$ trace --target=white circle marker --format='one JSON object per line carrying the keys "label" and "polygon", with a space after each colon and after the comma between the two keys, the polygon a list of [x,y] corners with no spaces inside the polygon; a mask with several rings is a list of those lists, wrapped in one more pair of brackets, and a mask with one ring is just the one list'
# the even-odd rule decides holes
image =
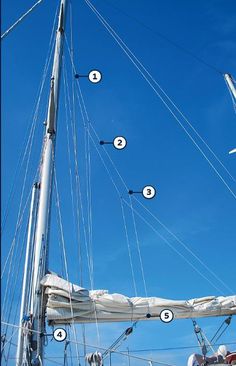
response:
{"label": "white circle marker", "polygon": [[64,341],[67,337],[67,333],[65,329],[61,328],[56,328],[58,329],[55,329],[53,333],[53,337],[57,342],[61,342]]}
{"label": "white circle marker", "polygon": [[152,186],[145,186],[142,191],[143,197],[147,199],[151,199],[156,195],[156,191],[154,187]]}
{"label": "white circle marker", "polygon": [[160,316],[161,321],[166,322],[164,323],[168,323],[172,321],[174,317],[174,315],[172,311],[168,309],[165,309],[161,311]]}
{"label": "white circle marker", "polygon": [[127,140],[122,136],[120,136],[116,137],[113,141],[113,145],[115,148],[120,150],[125,148],[127,144]]}
{"label": "white circle marker", "polygon": [[89,73],[88,77],[90,82],[95,83],[99,83],[101,80],[102,79],[102,75],[100,71],[96,70],[91,70]]}

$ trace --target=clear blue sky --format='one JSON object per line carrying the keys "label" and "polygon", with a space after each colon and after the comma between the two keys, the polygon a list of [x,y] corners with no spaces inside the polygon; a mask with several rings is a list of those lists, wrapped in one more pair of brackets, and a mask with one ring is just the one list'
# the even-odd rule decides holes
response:
{"label": "clear blue sky", "polygon": [[[108,141],[119,135],[126,136],[128,144],[124,151],[115,150],[109,145],[105,147],[129,188],[137,191],[149,183],[157,188],[157,196],[149,202],[140,196],[135,196],[196,254],[235,293],[236,275],[234,265],[236,234],[236,200],[196,148],[150,87],[83,1],[73,0],[73,29],[75,65],[78,73],[85,74],[92,69],[102,70],[103,81],[95,86],[82,78],[81,85],[90,119],[99,136]],[[236,3],[232,0],[187,1],[165,0],[148,1],[102,0],[93,3],[186,116],[232,174],[236,178],[236,156],[227,153],[236,146],[236,118],[228,91],[221,72],[230,72],[236,79]],[[45,0],[2,42],[2,211],[4,216],[27,129],[31,126],[35,103],[48,48],[57,1]],[[119,198],[91,142],[93,235],[94,287],[133,296],[134,292]],[[159,236],[136,215],[136,219],[148,296],[182,299],[212,295],[230,295],[229,291],[200,265],[144,210],[134,202],[134,208],[208,279],[218,288],[205,280],[188,264],[164,243]],[[80,283],[80,269],[77,243],[71,205],[64,104],[62,90],[56,151],[57,159],[56,166],[65,240],[68,255],[69,275],[72,282]],[[120,348],[143,349],[197,345],[190,319],[165,325],[159,322],[140,323],[128,341]],[[50,76],[49,72],[40,106],[23,203],[29,191],[39,160]],[[9,250],[14,234],[25,165],[14,183],[15,190],[3,234],[2,248],[3,264]],[[2,2],[2,32],[35,2],[10,0]],[[55,202],[53,201],[49,268],[61,274],[58,226],[56,218]],[[126,206],[125,211],[130,238],[138,296],[145,296],[131,214]],[[180,366],[186,364],[186,359],[193,350],[147,352],[141,354]],[[126,328],[126,324],[99,325],[101,347],[110,345]],[[77,131],[80,148],[79,163],[81,177],[85,175],[83,129],[76,98]],[[200,324],[210,338],[224,319],[199,319]],[[236,184],[200,143],[203,149],[232,191],[236,194]],[[130,199],[106,158],[102,146],[98,146],[124,199]],[[90,287],[83,237],[82,233],[83,276],[84,286]],[[222,338],[221,343],[235,341],[235,318],[231,328]],[[95,326],[88,326],[87,343],[98,343]],[[206,65],[166,40],[165,37],[202,59],[212,67]],[[19,238],[19,253],[24,234],[24,226]],[[82,182],[82,197],[86,201],[85,186]],[[70,74],[69,56],[66,51],[67,69]],[[70,28],[68,22],[66,33],[70,40]],[[17,290],[13,305],[17,308]],[[50,354],[56,354],[53,346]]]}

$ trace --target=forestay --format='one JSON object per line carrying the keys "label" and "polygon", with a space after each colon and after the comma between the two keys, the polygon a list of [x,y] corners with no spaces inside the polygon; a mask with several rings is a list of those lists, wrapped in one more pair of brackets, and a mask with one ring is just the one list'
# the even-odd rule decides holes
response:
{"label": "forestay", "polygon": [[154,297],[145,298],[141,297],[134,297],[130,298],[120,294],[109,294],[107,290],[97,290],[91,291],[72,284],[54,274],[48,274],[42,279],[41,283],[44,288],[47,299],[47,305],[46,309],[47,315],[47,319],[53,324],[62,324],[74,322],[80,323],[101,322],[113,322],[158,319],[162,310],[167,309],[172,311],[175,319],[205,317],[236,314],[236,295],[225,297],[222,296],[218,297],[212,296],[187,300],[171,300]]}

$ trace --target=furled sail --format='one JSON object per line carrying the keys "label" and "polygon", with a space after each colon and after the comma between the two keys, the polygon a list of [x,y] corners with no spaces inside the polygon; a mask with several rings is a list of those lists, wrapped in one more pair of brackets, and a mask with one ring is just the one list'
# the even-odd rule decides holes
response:
{"label": "furled sail", "polygon": [[172,311],[175,319],[182,318],[192,318],[216,316],[236,314],[236,296],[221,297],[216,297],[212,296],[181,301],[164,299],[155,297],[144,298],[140,297],[134,297],[130,298],[120,294],[110,294],[105,290],[99,290],[89,291],[71,283],[53,274],[48,274],[42,279],[41,284],[45,289],[45,293],[47,297],[47,319],[53,324],[62,324],[74,322],[80,323],[101,322],[114,322],[158,319],[162,310],[167,309]]}

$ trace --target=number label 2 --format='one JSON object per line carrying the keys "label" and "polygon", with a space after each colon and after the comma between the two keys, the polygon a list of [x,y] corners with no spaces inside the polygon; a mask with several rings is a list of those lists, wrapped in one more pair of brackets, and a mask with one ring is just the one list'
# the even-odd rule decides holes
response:
{"label": "number label 2", "polygon": [[120,150],[125,148],[127,144],[127,140],[122,136],[117,136],[113,141],[113,145],[116,149]]}

